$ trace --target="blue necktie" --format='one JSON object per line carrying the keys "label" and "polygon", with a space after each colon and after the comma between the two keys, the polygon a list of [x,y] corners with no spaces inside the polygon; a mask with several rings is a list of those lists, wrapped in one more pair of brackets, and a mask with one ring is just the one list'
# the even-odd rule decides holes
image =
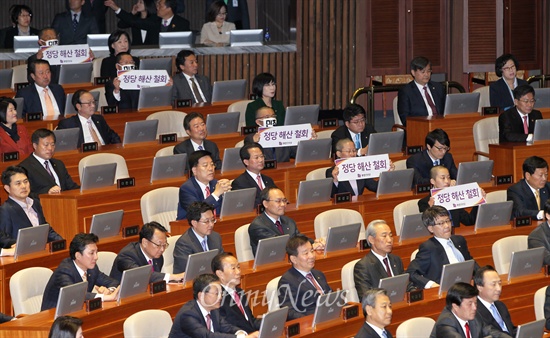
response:
{"label": "blue necktie", "polygon": [[465,262],[464,257],[460,251],[455,247],[453,242],[449,238],[448,243],[448,244],[451,248],[455,256],[459,263],[460,262]]}
{"label": "blue necktie", "polygon": [[508,331],[505,324],[496,307],[493,302],[493,304],[491,304],[490,308],[493,316],[499,325],[502,329],[504,331],[508,332]]}
{"label": "blue necktie", "polygon": [[356,134],[355,137],[355,142],[354,140],[355,146],[356,149],[360,149],[361,148],[360,137],[359,139],[360,135],[361,134]]}
{"label": "blue necktie", "polygon": [[199,145],[198,148],[198,150],[204,150],[203,146],[201,145]]}

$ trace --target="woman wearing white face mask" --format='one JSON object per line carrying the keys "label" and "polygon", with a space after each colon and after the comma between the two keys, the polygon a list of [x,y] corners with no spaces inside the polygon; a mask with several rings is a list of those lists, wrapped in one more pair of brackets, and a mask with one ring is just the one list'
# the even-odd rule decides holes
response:
{"label": "woman wearing white face mask", "polygon": [[266,106],[272,108],[275,113],[277,121],[277,125],[280,126],[284,124],[285,116],[285,108],[282,101],[275,100],[276,88],[276,81],[274,75],[267,73],[261,73],[254,78],[252,86],[252,92],[259,98],[248,104],[245,115],[246,122],[246,126],[256,126],[256,113],[259,108]]}
{"label": "woman wearing white face mask", "polygon": [[10,16],[12,23],[12,27],[6,29],[5,38],[3,42],[4,46],[3,48],[9,49],[13,49],[13,44],[14,36],[26,36],[37,35],[40,33],[37,29],[30,27],[32,20],[32,11],[29,6],[23,5],[12,5],[10,8]]}
{"label": "woman wearing white face mask", "polygon": [[[117,30],[110,35],[108,41],[110,56],[103,59],[100,72],[102,77],[108,77],[112,79],[117,76],[116,57],[119,53],[124,52],[130,53],[132,41],[129,36],[127,32],[121,30]],[[134,64],[139,68],[139,58],[133,57]]]}

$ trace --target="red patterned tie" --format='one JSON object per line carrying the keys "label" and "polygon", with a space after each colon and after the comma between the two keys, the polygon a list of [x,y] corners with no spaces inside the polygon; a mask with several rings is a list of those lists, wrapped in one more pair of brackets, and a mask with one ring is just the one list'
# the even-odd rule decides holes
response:
{"label": "red patterned tie", "polygon": [[388,259],[386,256],[383,260],[385,267],[387,273],[389,277],[393,277],[392,276],[391,270],[388,263]]}
{"label": "red patterned tie", "polygon": [[527,116],[522,116],[523,120],[523,124],[524,132],[525,134],[529,134],[529,130],[527,120]]}
{"label": "red patterned tie", "polygon": [[276,225],[278,229],[282,236],[283,234],[284,236],[284,232],[281,224],[279,220],[278,219],[275,223],[275,225]]}
{"label": "red patterned tie", "polygon": [[306,273],[306,278],[308,279],[310,283],[314,285],[314,286],[317,290],[319,294],[323,295],[324,293],[324,292],[320,286],[315,279],[311,272],[307,274]]}
{"label": "red patterned tie", "polygon": [[258,185],[261,191],[262,189],[263,191],[263,184],[261,179],[261,175],[259,173],[256,178]]}
{"label": "red patterned tie", "polygon": [[233,296],[236,304],[240,310],[243,314],[244,316],[245,312],[243,306],[242,306],[238,292],[234,291]]}
{"label": "red patterned tie", "polygon": [[434,103],[430,95],[429,96],[427,85],[426,85],[422,88],[424,88],[424,91],[426,99],[432,111],[433,116],[437,116],[438,114],[438,112]]}

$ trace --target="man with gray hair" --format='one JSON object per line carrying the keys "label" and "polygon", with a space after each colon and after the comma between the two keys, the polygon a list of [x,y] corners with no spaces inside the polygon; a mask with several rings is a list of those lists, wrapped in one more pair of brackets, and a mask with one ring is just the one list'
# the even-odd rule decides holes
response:
{"label": "man with gray hair", "polygon": [[358,295],[360,300],[362,300],[366,292],[373,288],[377,288],[381,279],[398,275],[403,274],[404,270],[402,261],[399,256],[391,254],[393,247],[393,235],[391,229],[384,220],[373,220],[368,225],[366,231],[366,237],[371,249],[361,260],[357,262],[354,268],[354,280]]}
{"label": "man with gray hair", "polygon": [[366,318],[365,322],[359,331],[355,336],[355,338],[370,338],[374,337],[391,338],[393,337],[390,332],[384,328],[391,323],[392,315],[392,311],[391,302],[385,289],[375,288],[367,291],[362,300],[362,305],[366,314]]}

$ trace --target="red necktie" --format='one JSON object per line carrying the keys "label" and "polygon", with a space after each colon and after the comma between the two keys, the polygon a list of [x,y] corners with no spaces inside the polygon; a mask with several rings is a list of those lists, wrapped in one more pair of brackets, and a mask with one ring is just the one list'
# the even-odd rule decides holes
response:
{"label": "red necktie", "polygon": [[391,270],[388,263],[388,259],[386,256],[383,260],[385,267],[387,273],[389,277],[393,277],[392,276]]}
{"label": "red necktie", "polygon": [[245,312],[244,309],[241,303],[239,295],[237,291],[234,291],[233,296],[236,304],[240,310],[243,314],[244,316]]}
{"label": "red necktie", "polygon": [[211,194],[210,189],[207,185],[205,189],[206,197],[209,197]]}
{"label": "red necktie", "polygon": [[317,290],[319,294],[323,295],[324,293],[322,289],[318,283],[316,281],[314,277],[311,272],[307,274],[306,273],[306,278],[308,279],[310,283],[314,285],[314,286]]}
{"label": "red necktie", "polygon": [[154,272],[154,268],[152,260],[149,259],[148,262],[149,265],[151,265],[151,269],[153,273]]}
{"label": "red necktie", "polygon": [[465,324],[466,338],[471,338],[470,329],[469,327],[469,323],[467,321]]}
{"label": "red necktie", "polygon": [[433,116],[437,116],[438,114],[438,112],[434,103],[430,95],[429,96],[427,85],[426,85],[422,88],[424,88],[424,91],[426,99],[432,111]]}
{"label": "red necktie", "polygon": [[529,134],[529,130],[527,120],[527,116],[522,116],[523,120],[523,124],[524,132],[525,134]]}
{"label": "red necktie", "polygon": [[284,232],[281,224],[279,220],[278,219],[275,223],[275,225],[276,225],[278,229],[282,236],[284,233]]}
{"label": "red necktie", "polygon": [[261,176],[259,173],[256,178],[258,185],[261,191],[262,189],[263,191],[263,186],[261,178]]}
{"label": "red necktie", "polygon": [[[206,321],[207,328],[209,331],[213,331],[211,330],[212,324],[211,318],[210,314],[207,314],[206,317],[207,320]],[[469,338],[469,336],[467,337]]]}

